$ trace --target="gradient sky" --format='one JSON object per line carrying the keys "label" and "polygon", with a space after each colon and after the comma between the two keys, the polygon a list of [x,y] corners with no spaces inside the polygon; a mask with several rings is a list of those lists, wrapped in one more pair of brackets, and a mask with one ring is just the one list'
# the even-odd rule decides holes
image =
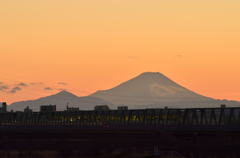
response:
{"label": "gradient sky", "polygon": [[66,89],[80,96],[89,94],[100,89],[108,89],[145,71],[154,71],[161,72],[180,84],[201,94],[214,98],[240,100],[240,0],[203,0],[199,1],[187,0],[81,0],[42,0],[38,1],[28,0],[1,0],[0,6],[0,100],[10,102],[37,98],[55,93],[61,89]]}

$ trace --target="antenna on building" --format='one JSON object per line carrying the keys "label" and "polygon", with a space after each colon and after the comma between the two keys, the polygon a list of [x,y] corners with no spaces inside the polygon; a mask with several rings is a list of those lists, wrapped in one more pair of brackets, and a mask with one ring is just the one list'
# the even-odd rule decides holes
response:
{"label": "antenna on building", "polygon": [[69,103],[68,101],[66,105],[66,106],[68,110]]}

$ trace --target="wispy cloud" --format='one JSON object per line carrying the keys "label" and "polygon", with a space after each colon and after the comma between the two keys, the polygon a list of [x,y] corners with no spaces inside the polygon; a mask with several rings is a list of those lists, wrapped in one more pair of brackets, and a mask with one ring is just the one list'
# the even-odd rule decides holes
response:
{"label": "wispy cloud", "polygon": [[182,54],[178,54],[174,56],[174,57],[178,59],[181,59],[185,56]]}
{"label": "wispy cloud", "polygon": [[[39,89],[39,88],[45,91],[61,90],[65,90],[67,89],[63,88],[69,84],[65,82],[57,82],[56,81],[57,85],[50,85],[46,84],[43,82],[27,82],[19,81],[14,83],[4,84],[6,83],[1,81],[0,84],[0,92],[2,92],[14,94],[18,93],[26,89]],[[57,89],[60,88],[62,89]]]}
{"label": "wispy cloud", "polygon": [[139,56],[128,56],[128,59],[133,60],[135,60],[139,58]]}
{"label": "wispy cloud", "polygon": [[43,85],[45,83],[41,82],[31,82],[30,85]]}
{"label": "wispy cloud", "polygon": [[65,82],[59,82],[56,84],[63,85],[67,85],[67,83]]}
{"label": "wispy cloud", "polygon": [[2,85],[1,83],[0,87],[0,91],[3,91],[9,89],[9,86],[5,85]]}
{"label": "wispy cloud", "polygon": [[27,83],[21,82],[16,85],[22,87],[27,87],[29,85]]}
{"label": "wispy cloud", "polygon": [[50,87],[45,87],[44,90],[49,91],[54,90]]}
{"label": "wispy cloud", "polygon": [[19,91],[23,90],[22,89],[21,87],[15,86],[17,87],[13,87],[9,92],[13,94],[18,92]]}

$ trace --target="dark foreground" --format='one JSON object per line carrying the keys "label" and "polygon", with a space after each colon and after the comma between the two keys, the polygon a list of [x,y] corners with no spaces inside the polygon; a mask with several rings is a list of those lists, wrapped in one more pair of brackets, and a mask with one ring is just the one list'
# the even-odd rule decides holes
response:
{"label": "dark foreground", "polygon": [[62,111],[58,112],[54,111],[30,112],[7,112],[6,110],[0,114],[0,158],[75,158],[82,157],[86,158],[125,157],[137,157],[141,158],[146,157],[173,158],[240,158],[240,108],[223,106],[220,108],[201,108],[179,109],[171,109],[167,108],[161,109],[112,110],[102,111]]}
{"label": "dark foreground", "polygon": [[147,129],[131,130],[97,129],[93,130],[89,129],[63,129],[59,128],[53,129],[45,128],[47,129],[39,128],[32,129],[16,128],[0,128],[0,158],[66,158],[91,157],[96,158],[115,157],[113,158],[122,157],[140,157],[179,158],[240,158],[240,132],[236,131],[229,131],[223,130],[219,131],[211,130],[207,131],[187,130],[170,131]]}

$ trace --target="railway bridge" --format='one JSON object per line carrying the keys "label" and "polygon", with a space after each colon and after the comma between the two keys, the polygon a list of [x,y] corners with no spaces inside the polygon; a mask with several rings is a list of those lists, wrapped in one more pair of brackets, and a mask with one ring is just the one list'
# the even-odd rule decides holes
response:
{"label": "railway bridge", "polygon": [[117,157],[159,157],[210,158],[235,158],[240,157],[240,108],[232,107],[223,107],[219,108],[203,108],[173,109],[169,108],[159,109],[114,110],[102,111],[83,111],[41,112],[4,112],[0,113],[0,157],[8,158],[19,157],[53,157]]}

